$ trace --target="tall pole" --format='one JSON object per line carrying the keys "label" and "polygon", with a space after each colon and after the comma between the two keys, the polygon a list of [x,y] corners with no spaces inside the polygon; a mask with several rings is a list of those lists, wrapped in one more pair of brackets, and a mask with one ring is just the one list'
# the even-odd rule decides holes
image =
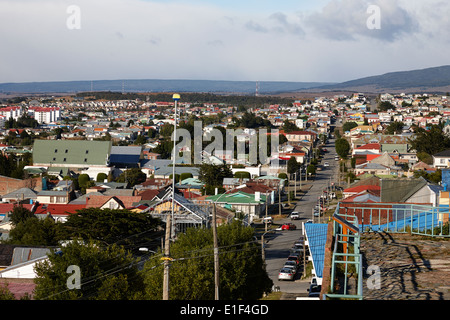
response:
{"label": "tall pole", "polygon": [[294,196],[296,200],[297,194],[297,170],[295,173],[294,188]]}
{"label": "tall pole", "polygon": [[215,290],[215,300],[219,300],[219,257],[218,240],[217,236],[216,217],[216,204],[214,201],[213,206],[212,227],[213,232],[214,250],[214,268]]}
{"label": "tall pole", "polygon": [[173,230],[171,234],[172,237],[175,237],[175,232],[174,225],[175,221],[174,217],[175,199],[174,201],[175,195],[175,178],[176,156],[176,145],[177,137],[176,139],[177,119],[177,103],[180,98],[180,94],[174,94],[173,97],[175,109],[174,120],[174,124],[173,139],[174,143],[173,148],[173,157],[172,178],[172,208],[171,212],[172,218],[172,223],[171,227]]}
{"label": "tall pole", "polygon": [[166,221],[165,242],[165,247],[163,260],[164,260],[163,288],[163,300],[169,300],[169,288],[170,260],[171,262],[170,253],[170,241],[171,237],[174,237],[175,231],[173,227],[174,213],[175,201],[174,203],[175,189],[175,174],[176,152],[176,138],[177,116],[177,102],[180,98],[180,94],[174,94],[173,98],[175,102],[175,113],[174,120],[175,118],[174,129],[174,135],[173,158],[172,191],[172,202],[171,215],[167,215]]}
{"label": "tall pole", "polygon": [[169,300],[169,280],[170,258],[170,247],[171,225],[171,215],[167,215],[166,224],[165,237],[165,241],[164,258],[163,256],[164,264],[163,285],[163,300]]}

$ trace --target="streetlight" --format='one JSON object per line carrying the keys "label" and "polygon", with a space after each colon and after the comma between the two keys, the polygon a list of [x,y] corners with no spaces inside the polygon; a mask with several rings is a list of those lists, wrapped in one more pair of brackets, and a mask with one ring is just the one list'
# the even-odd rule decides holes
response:
{"label": "streetlight", "polygon": [[176,155],[176,144],[177,138],[176,140],[177,119],[177,103],[180,99],[180,95],[178,94],[173,94],[174,106],[175,106],[174,123],[174,130],[173,135],[174,139],[173,152],[173,158],[172,179],[172,205],[171,212],[172,218],[171,216],[172,223],[171,227],[172,231],[171,238],[175,237],[174,236],[174,208],[175,204],[174,200],[175,194],[175,177]]}
{"label": "streetlight", "polygon": [[176,153],[176,139],[177,117],[177,103],[180,98],[180,94],[174,94],[173,99],[175,103],[174,128],[173,139],[174,143],[173,150],[173,157],[172,190],[172,202],[171,215],[166,218],[165,246],[165,250],[163,259],[164,261],[163,290],[163,300],[169,300],[169,277],[170,261],[172,260],[170,257],[170,238],[173,237],[173,232],[170,230],[173,229],[174,220],[173,218],[174,214],[174,210],[175,182],[175,175]]}

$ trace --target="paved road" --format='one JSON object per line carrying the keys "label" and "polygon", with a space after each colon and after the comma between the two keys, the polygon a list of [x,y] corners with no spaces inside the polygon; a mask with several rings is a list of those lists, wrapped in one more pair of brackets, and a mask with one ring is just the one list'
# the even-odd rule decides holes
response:
{"label": "paved road", "polygon": [[[302,182],[302,190],[308,190],[306,194],[298,201],[294,210],[300,212],[300,220],[291,221],[297,226],[297,230],[287,231],[276,231],[271,240],[269,240],[266,246],[266,270],[276,286],[279,286],[282,293],[293,293],[299,296],[306,296],[309,285],[309,280],[300,280],[300,273],[293,282],[289,281],[278,281],[278,273],[289,255],[289,251],[295,242],[302,234],[302,223],[306,222],[308,219],[312,219],[312,210],[316,204],[322,192],[330,182],[330,176],[333,182],[336,180],[338,169],[338,161],[334,160],[335,154],[334,139],[330,139],[325,147],[328,151],[324,156],[321,163],[327,162],[331,165],[322,169],[322,171],[318,171],[314,181]],[[291,222],[289,218],[276,220],[275,223],[280,223]],[[314,222],[319,222],[316,216]]]}

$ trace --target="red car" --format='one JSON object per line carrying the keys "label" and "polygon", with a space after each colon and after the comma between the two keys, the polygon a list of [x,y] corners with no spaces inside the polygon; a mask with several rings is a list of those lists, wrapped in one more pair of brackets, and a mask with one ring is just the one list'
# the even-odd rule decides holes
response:
{"label": "red car", "polygon": [[281,228],[283,230],[294,230],[296,229],[296,225],[292,223],[285,223],[287,224],[283,224]]}

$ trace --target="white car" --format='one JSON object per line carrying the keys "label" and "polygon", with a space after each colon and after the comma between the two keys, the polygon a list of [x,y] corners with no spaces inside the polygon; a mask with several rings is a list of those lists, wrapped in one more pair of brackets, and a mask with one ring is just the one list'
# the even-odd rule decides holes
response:
{"label": "white car", "polygon": [[325,162],[324,165],[324,167],[329,167],[329,163],[327,162]]}
{"label": "white car", "polygon": [[292,213],[291,211],[290,218],[292,220],[297,220],[301,217],[299,217],[299,212],[295,211],[293,211]]}
{"label": "white car", "polygon": [[282,268],[279,272],[278,278],[279,282],[281,280],[294,280],[294,273],[293,273],[291,268]]}

